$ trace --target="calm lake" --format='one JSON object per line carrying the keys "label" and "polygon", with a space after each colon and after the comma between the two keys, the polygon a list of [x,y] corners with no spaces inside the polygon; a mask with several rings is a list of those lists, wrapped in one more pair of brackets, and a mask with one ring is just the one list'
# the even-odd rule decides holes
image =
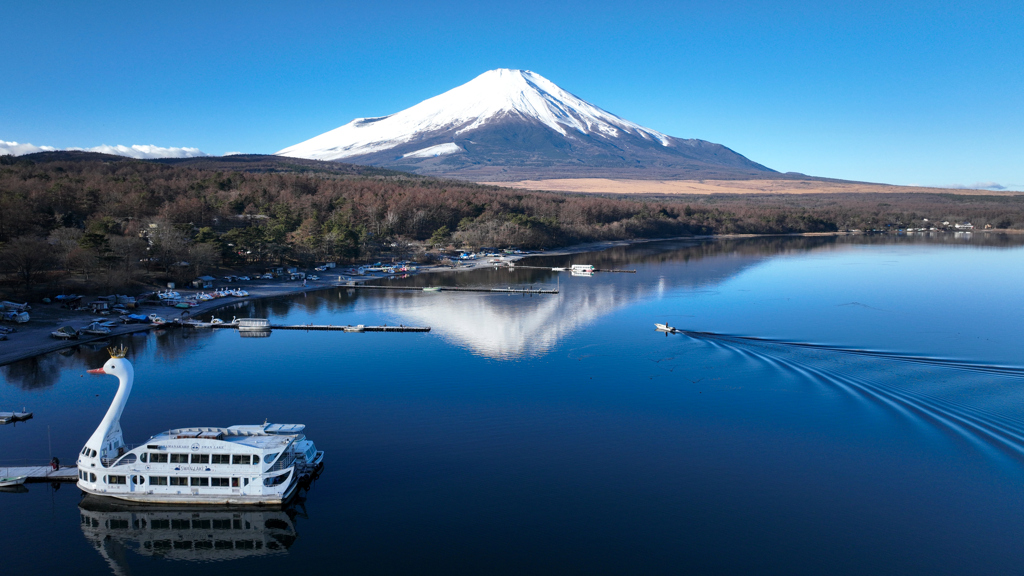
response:
{"label": "calm lake", "polygon": [[[240,338],[235,331],[170,330],[121,338],[136,369],[135,386],[121,421],[127,443],[135,444],[167,428],[280,422],[307,424],[306,434],[326,453],[326,470],[296,504],[286,511],[140,510],[127,513],[80,510],[77,487],[31,484],[27,493],[0,493],[2,567],[5,573],[144,574],[306,573],[567,574],[1004,574],[1024,571],[1024,237],[974,235],[927,237],[766,238],[649,243],[584,254],[528,258],[519,264],[552,267],[578,263],[636,271],[585,276],[531,269],[421,275],[392,284],[560,288],[558,295],[330,290],[221,310],[219,317],[265,316],[281,324],[401,324],[433,327],[428,334],[275,331],[269,338]],[[35,419],[0,428],[0,466],[26,459],[46,462],[51,451],[70,464],[111,403],[117,380],[84,375],[108,357],[102,346],[84,346],[0,368],[0,411],[28,407]],[[657,321],[689,332],[669,335],[654,330]]]}

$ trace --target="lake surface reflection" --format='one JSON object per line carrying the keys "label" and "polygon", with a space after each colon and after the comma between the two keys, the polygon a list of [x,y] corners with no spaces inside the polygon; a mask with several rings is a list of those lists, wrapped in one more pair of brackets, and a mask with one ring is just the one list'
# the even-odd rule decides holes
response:
{"label": "lake surface reflection", "polygon": [[[1024,323],[1024,237],[975,235],[926,238],[814,237],[647,243],[593,253],[529,258],[521,265],[636,269],[636,274],[595,274],[592,278],[528,268],[415,276],[393,284],[559,287],[558,295],[397,292],[337,289],[240,306],[219,316],[268,316],[276,323],[430,325],[431,334],[364,334],[276,331],[269,338],[243,339],[231,331],[165,331],[115,340],[128,346],[138,377],[121,423],[130,444],[170,427],[299,421],[326,455],[326,469],[299,507],[280,512],[168,511],[94,512],[80,508],[77,488],[32,485],[26,494],[0,494],[0,506],[16,523],[5,534],[5,568],[25,573],[75,566],[77,573],[210,573],[317,569],[362,573],[864,573],[945,574],[1017,572],[1024,563],[1024,504],[1019,483],[1024,469],[1024,376],[1020,330]],[[0,409],[25,406],[37,414],[30,422],[0,428],[0,465],[21,459],[48,460],[49,450],[70,461],[102,415],[115,390],[108,380],[82,376],[107,358],[103,346],[84,347],[0,368]],[[671,336],[653,331],[658,321],[689,331]]]}

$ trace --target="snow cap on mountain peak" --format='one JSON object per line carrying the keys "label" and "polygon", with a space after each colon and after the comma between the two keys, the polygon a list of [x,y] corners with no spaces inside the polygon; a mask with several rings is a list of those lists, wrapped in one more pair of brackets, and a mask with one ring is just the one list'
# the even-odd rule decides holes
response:
{"label": "snow cap on mountain peak", "polygon": [[623,133],[629,134],[667,146],[670,140],[663,134],[628,121],[592,105],[564,90],[542,76],[531,71],[501,68],[485,72],[467,83],[392,115],[373,118],[358,118],[345,125],[280,151],[278,155],[329,160],[351,157],[385,150],[447,131],[454,131],[453,137],[475,129],[491,121],[512,117],[538,122],[566,137],[573,132],[612,139]]}

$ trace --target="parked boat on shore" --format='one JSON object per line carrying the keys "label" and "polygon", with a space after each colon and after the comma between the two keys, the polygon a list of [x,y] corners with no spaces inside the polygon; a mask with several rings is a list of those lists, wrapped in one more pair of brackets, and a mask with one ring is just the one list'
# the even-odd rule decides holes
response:
{"label": "parked boat on shore", "polygon": [[78,331],[73,328],[69,326],[64,326],[54,331],[51,332],[51,336],[58,339],[68,340],[69,339],[77,339],[79,335]]}
{"label": "parked boat on shore", "polygon": [[92,335],[107,335],[111,334],[111,328],[104,326],[98,322],[94,322],[79,330],[79,332]]}
{"label": "parked boat on shore", "polygon": [[118,390],[104,418],[80,452],[78,460],[79,476],[78,487],[86,494],[139,503],[222,505],[284,505],[295,495],[301,480],[317,473],[322,465],[324,456],[303,433],[305,426],[301,424],[274,424],[179,428],[157,434],[138,447],[132,448],[124,443],[119,421],[134,382],[134,367],[125,357],[124,348],[111,351],[111,357],[102,368],[88,371],[93,374],[118,376]]}

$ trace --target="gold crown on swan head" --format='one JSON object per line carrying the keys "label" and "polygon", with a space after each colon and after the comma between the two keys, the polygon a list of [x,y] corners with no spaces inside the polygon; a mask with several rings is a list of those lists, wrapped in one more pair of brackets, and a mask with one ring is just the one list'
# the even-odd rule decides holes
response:
{"label": "gold crown on swan head", "polygon": [[126,346],[122,345],[118,348],[112,347],[106,348],[112,358],[125,358],[127,354]]}

